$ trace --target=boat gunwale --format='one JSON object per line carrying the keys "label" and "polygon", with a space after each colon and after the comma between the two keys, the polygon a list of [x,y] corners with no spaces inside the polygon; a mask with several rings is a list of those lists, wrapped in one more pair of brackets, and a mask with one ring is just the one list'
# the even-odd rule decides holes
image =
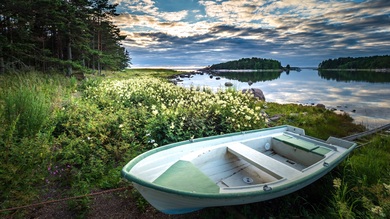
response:
{"label": "boat gunwale", "polygon": [[[294,187],[298,185],[305,185],[303,187],[317,180],[332,170],[340,163],[353,151],[357,144],[353,143],[351,147],[346,150],[342,153],[334,160],[326,165],[322,166],[326,169],[319,170],[309,174],[302,173],[306,176],[290,181],[284,184],[278,185],[267,191],[261,190],[242,192],[220,193],[195,193],[187,191],[178,190],[158,185],[152,182],[146,181],[128,172],[144,158],[156,153],[176,147],[188,144],[191,142],[199,142],[228,137],[236,136],[248,133],[262,132],[291,127],[295,127],[286,125],[268,128],[231,133],[188,140],[169,144],[147,151],[139,155],[126,164],[122,169],[121,174],[124,178],[139,185],[163,192],[184,196],[202,198],[221,199],[239,197],[237,196],[246,197],[255,196],[263,194],[268,194],[277,193]],[[260,185],[272,185],[272,183],[265,183],[263,184],[259,184],[259,188],[263,187]],[[302,183],[309,179],[310,183]]]}

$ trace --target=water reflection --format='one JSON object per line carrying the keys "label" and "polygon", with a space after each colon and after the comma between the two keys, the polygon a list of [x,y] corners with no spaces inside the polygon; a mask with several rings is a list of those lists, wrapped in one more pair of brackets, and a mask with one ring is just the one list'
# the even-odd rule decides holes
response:
{"label": "water reflection", "polygon": [[[338,112],[347,112],[354,118],[357,123],[362,123],[370,127],[374,127],[386,123],[390,123],[390,73],[378,73],[372,74],[368,72],[359,73],[357,72],[336,73],[332,72],[321,73],[315,70],[304,69],[300,72],[293,71],[288,74],[276,72],[254,72],[234,73],[230,72],[223,75],[219,75],[220,79],[210,78],[209,75],[195,75],[191,78],[186,78],[180,85],[185,87],[196,86],[207,86],[214,90],[225,89],[225,82],[231,82],[235,89],[239,90],[251,88],[260,88],[263,92],[267,102],[288,103],[315,104],[321,103],[330,108],[336,108]],[[251,86],[247,85],[249,80],[254,82]],[[350,78],[346,77],[351,74]]]}
{"label": "water reflection", "polygon": [[282,72],[277,71],[275,72],[224,72],[218,73],[219,76],[223,76],[227,79],[234,80],[236,80],[240,82],[262,82],[275,80],[281,77]]}
{"label": "water reflection", "polygon": [[390,73],[386,72],[361,71],[318,71],[318,74],[321,78],[329,80],[333,80],[343,82],[361,82],[380,83],[386,83],[390,82]]}

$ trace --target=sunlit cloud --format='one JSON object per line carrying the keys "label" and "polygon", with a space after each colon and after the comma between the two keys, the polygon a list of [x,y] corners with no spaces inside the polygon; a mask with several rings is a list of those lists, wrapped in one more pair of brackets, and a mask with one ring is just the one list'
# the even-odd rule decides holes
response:
{"label": "sunlit cloud", "polygon": [[[113,21],[127,37],[123,43],[129,50],[133,56],[148,54],[148,58],[154,56],[146,51],[141,52],[141,49],[153,51],[155,56],[154,60],[166,58],[166,62],[171,62],[175,59],[184,61],[189,65],[207,65],[224,60],[255,56],[280,60],[284,63],[292,63],[296,65],[315,66],[323,60],[345,56],[364,56],[388,54],[390,50],[390,1],[386,0],[333,0],[329,1],[309,0],[201,0],[186,1],[153,0],[111,0],[111,3],[119,4],[117,8],[121,15],[114,17]],[[146,65],[153,59],[133,58],[133,64],[138,60]],[[203,54],[196,57],[192,54]]]}

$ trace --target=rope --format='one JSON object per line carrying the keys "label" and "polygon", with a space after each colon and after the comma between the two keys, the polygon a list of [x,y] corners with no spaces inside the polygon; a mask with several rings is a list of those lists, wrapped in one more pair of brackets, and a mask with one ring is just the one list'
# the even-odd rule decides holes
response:
{"label": "rope", "polygon": [[127,187],[123,187],[114,189],[106,190],[99,192],[92,193],[88,194],[71,197],[54,200],[47,201],[33,204],[16,207],[14,207],[6,209],[2,209],[1,208],[0,213],[8,211],[12,211],[27,208],[34,207],[42,205],[50,204],[60,202],[76,199],[93,196],[120,191],[129,189],[130,188],[132,187],[128,186]]}

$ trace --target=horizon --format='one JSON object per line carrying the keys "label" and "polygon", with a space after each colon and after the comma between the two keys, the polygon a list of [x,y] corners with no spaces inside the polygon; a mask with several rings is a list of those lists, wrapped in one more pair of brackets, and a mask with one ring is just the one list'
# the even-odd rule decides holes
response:
{"label": "horizon", "polygon": [[389,54],[390,48],[390,1],[386,0],[288,0],[194,0],[188,1],[162,0],[111,0],[111,4],[118,4],[117,11],[121,15],[112,17],[113,23],[121,30],[121,34],[128,36],[121,43],[130,54],[132,67],[139,68],[154,68],[159,67],[170,68],[174,66],[184,67],[205,66],[248,57],[258,57],[281,61],[282,66],[316,66],[324,60],[342,57],[363,57]]}

